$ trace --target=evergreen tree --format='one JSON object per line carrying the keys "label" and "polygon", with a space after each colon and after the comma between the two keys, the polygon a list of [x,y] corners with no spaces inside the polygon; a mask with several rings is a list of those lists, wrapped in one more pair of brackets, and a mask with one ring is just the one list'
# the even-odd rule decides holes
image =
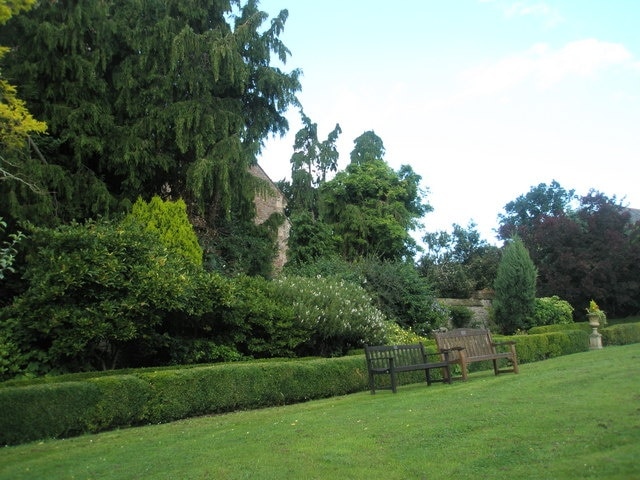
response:
{"label": "evergreen tree", "polygon": [[[191,210],[203,216],[210,225],[233,216],[251,218],[254,181],[247,173],[268,134],[281,134],[288,128],[283,112],[297,101],[294,94],[300,89],[298,70],[287,73],[270,65],[272,55],[285,62],[289,52],[279,39],[288,13],[283,10],[266,26],[267,14],[258,10],[256,0],[168,2],[164,0],[109,0],[98,2],[84,0],[76,2],[41,2],[31,11],[12,19],[0,33],[0,41],[15,47],[6,58],[6,73],[9,79],[19,79],[26,103],[34,114],[48,123],[51,140],[39,145],[47,163],[29,165],[48,181],[45,187],[53,198],[47,203],[28,197],[28,192],[12,188],[1,193],[14,198],[15,214],[45,222],[48,216],[67,221],[123,209],[138,196],[148,199],[168,188],[175,197],[183,197]],[[35,219],[35,211],[17,207],[40,202],[39,217]]]}
{"label": "evergreen tree", "polygon": [[409,233],[419,226],[418,219],[431,210],[431,206],[423,202],[424,193],[420,188],[420,177],[407,165],[401,166],[398,172],[393,171],[383,159],[384,149],[382,142],[373,132],[367,132],[356,139],[356,145],[351,155],[352,161],[343,172],[339,172],[332,180],[327,182],[320,187],[320,209],[321,219],[331,227],[340,245],[340,254],[344,259],[349,260],[371,256],[384,260],[402,260],[414,255],[416,249],[416,243]]}
{"label": "evergreen tree", "polygon": [[502,257],[498,266],[496,279],[494,284],[495,296],[493,303],[494,320],[504,334],[512,334],[518,329],[524,329],[528,328],[534,312],[536,293],[536,281],[537,271],[521,238],[515,237],[506,244]]}
{"label": "evergreen tree", "polygon": [[338,123],[323,142],[318,139],[317,125],[301,111],[303,126],[296,134],[293,146],[294,152],[291,158],[292,173],[291,190],[291,196],[289,200],[289,208],[292,213],[309,212],[313,218],[317,218],[318,209],[317,188],[326,181],[327,173],[337,171],[338,154],[336,143],[341,130]]}
{"label": "evergreen tree", "polygon": [[367,131],[354,140],[354,148],[350,155],[351,164],[359,164],[369,161],[382,159],[384,155],[385,151],[382,139],[376,135],[374,131]]}

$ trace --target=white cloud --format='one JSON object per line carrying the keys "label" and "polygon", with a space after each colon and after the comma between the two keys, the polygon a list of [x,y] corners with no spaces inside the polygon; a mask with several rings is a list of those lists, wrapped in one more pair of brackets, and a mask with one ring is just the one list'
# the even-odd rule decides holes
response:
{"label": "white cloud", "polygon": [[585,39],[568,44],[559,51],[541,55],[538,62],[536,74],[538,82],[542,87],[548,87],[561,81],[565,78],[574,75],[585,77],[593,75],[597,71],[613,65],[620,65],[632,60],[632,55],[623,45],[599,41],[595,39]]}
{"label": "white cloud", "polygon": [[547,27],[554,27],[564,20],[558,9],[550,6],[546,2],[540,1],[530,1],[492,0],[479,0],[480,3],[492,4],[494,8],[502,12],[505,18],[510,19],[522,17],[533,17],[542,19]]}
{"label": "white cloud", "polygon": [[557,50],[553,50],[548,44],[538,43],[527,50],[504,58],[494,63],[472,68],[462,73],[461,78],[465,97],[497,94],[501,93],[527,81],[533,81],[541,89],[547,89],[570,77],[589,77],[599,71],[614,65],[625,65],[631,68],[635,65],[632,54],[621,44],[600,41],[596,39],[586,39],[572,42]]}

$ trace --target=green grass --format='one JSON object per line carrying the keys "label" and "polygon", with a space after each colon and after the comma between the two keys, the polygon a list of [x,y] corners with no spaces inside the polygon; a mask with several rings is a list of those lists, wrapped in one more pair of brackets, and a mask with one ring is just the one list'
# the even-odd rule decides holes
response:
{"label": "green grass", "polygon": [[521,366],[521,375],[506,374],[496,377],[489,371],[472,373],[467,383],[401,386],[395,395],[385,390],[371,396],[368,392],[281,407],[193,419],[166,424],[134,428],[62,440],[53,440],[0,449],[0,479],[361,479],[626,479],[640,479],[640,344],[580,353]]}

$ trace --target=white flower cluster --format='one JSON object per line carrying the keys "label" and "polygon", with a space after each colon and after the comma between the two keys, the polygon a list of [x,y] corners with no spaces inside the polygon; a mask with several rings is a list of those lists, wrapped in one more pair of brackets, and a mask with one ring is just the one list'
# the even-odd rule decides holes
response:
{"label": "white flower cluster", "polygon": [[335,279],[318,276],[316,278],[298,277],[283,277],[277,280],[282,294],[292,305],[299,322],[321,338],[345,338],[352,341],[373,343],[381,338],[386,330],[386,318],[383,313],[372,304],[371,298],[363,288],[355,284]]}

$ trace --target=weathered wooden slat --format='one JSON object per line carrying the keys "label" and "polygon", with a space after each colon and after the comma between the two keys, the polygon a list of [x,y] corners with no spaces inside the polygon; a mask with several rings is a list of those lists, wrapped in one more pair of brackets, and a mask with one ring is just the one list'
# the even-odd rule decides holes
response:
{"label": "weathered wooden slat", "polygon": [[[461,328],[445,332],[435,332],[433,335],[440,350],[449,350],[448,362],[460,364],[461,368],[463,381],[468,378],[468,364],[474,362],[492,360],[495,374],[510,372],[519,373],[516,350],[514,341],[498,343],[493,342],[490,330]],[[499,359],[506,359],[511,363],[512,368],[499,370],[498,363]],[[506,347],[507,351],[498,351],[496,347]]]}

